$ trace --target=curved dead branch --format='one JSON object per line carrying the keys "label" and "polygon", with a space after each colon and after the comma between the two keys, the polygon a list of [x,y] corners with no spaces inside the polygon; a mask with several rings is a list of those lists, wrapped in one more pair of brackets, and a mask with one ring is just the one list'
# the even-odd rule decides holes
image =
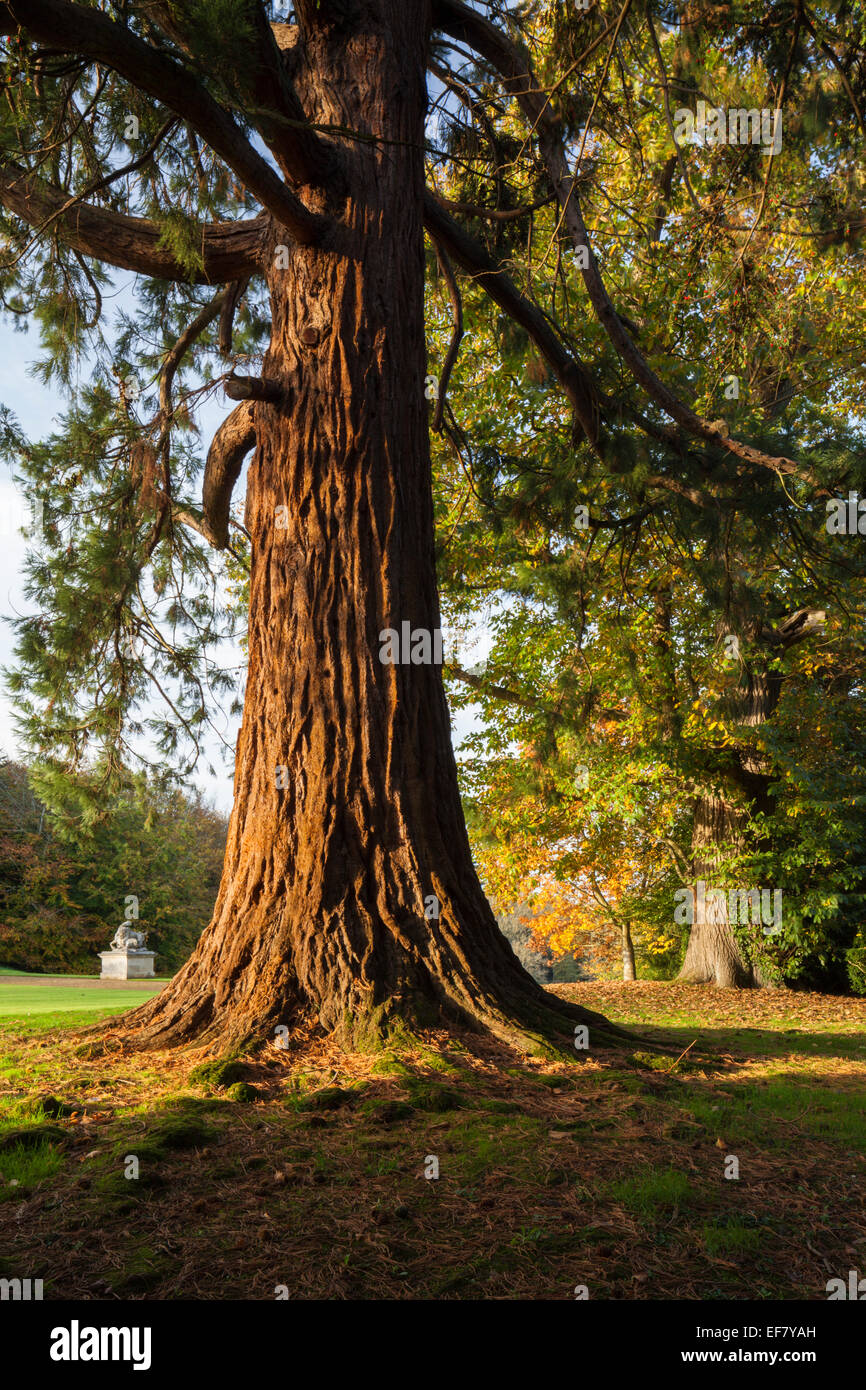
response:
{"label": "curved dead branch", "polygon": [[208,539],[217,549],[225,549],[228,545],[230,507],[233,490],[241,471],[244,458],[255,445],[254,407],[251,401],[243,401],[227,417],[215,434],[208,453],[203,481],[202,508],[205,522],[210,533]]}
{"label": "curved dead branch", "polygon": [[236,374],[232,372],[224,384],[225,393],[230,399],[238,401],[254,401],[277,402],[283,399],[284,391],[279,382],[271,378],[250,377]]}
{"label": "curved dead branch", "polygon": [[444,410],[450,376],[457,359],[464,330],[463,323],[462,302],[458,284],[451,265],[444,250],[438,243],[434,243],[439,267],[447,286],[451,306],[453,327],[452,334],[439,382],[438,394],[431,428],[438,432],[442,429]]}
{"label": "curved dead branch", "polygon": [[219,331],[219,351],[223,357],[230,357],[232,350],[233,327],[235,314],[239,303],[247,289],[251,277],[247,276],[232,282],[227,287],[227,294],[221,309]]}

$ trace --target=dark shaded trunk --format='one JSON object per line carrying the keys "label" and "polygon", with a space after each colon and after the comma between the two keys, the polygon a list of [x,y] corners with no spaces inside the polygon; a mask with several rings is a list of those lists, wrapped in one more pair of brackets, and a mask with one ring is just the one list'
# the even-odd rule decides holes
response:
{"label": "dark shaded trunk", "polygon": [[[721,798],[705,797],[696,802],[693,835],[693,872],[696,881],[711,882],[723,861],[726,842],[741,850],[746,841],[750,808],[768,815],[773,805],[770,789],[772,770],[770,761],[745,744],[733,752],[722,774],[727,787]],[[822,631],[826,616],[823,610],[801,609],[783,616],[773,627],[759,618],[746,625],[760,655],[750,663],[743,663],[739,683],[719,704],[729,723],[754,728],[762,726],[772,717],[781,696],[784,676],[777,659],[791,647]],[[762,985],[760,967],[746,960],[728,920],[726,903],[709,900],[704,911],[695,915],[680,980],[732,985]]]}
{"label": "dark shaded trunk", "polygon": [[604,1020],[546,994],[523,969],[498,927],[474,871],[462,811],[439,664],[383,664],[381,632],[406,624],[431,635],[439,626],[425,376],[423,225],[424,9],[401,0],[365,4],[363,33],[313,31],[306,53],[294,55],[296,84],[311,119],[381,139],[352,141],[349,199],[334,244],[300,248],[274,225],[269,283],[274,328],[262,375],[284,387],[284,403],[255,402],[256,449],[248,481],[247,524],[252,540],[248,681],[237,753],[234,802],[222,881],[213,919],[191,960],[160,996],[125,1021],[153,1046],[196,1036],[232,1044],[272,1039],[275,1026],[314,1022],[356,1044],[401,1018],[411,1025],[479,1021],[501,1035],[565,1036],[580,1021],[604,1030]]}
{"label": "dark shaded trunk", "polygon": [[621,926],[621,933],[623,976],[623,980],[628,982],[636,980],[636,966],[634,949],[629,922],[624,922]]}
{"label": "dark shaded trunk", "polygon": [[[732,797],[702,797],[695,804],[692,837],[692,870],[695,881],[693,896],[695,908],[686,954],[678,978],[684,982],[713,984],[722,987],[743,988],[760,986],[764,982],[760,970],[738,941],[729,918],[727,890],[716,894],[710,890],[719,887],[725,861],[731,852],[742,852],[748,838],[749,809],[768,813],[771,809],[769,768],[748,749],[736,750],[728,767],[726,780]],[[743,685],[724,702],[726,715],[745,726],[760,726],[772,716],[781,692],[781,675],[747,672]],[[705,884],[704,895],[697,894],[697,883]]]}
{"label": "dark shaded trunk", "polygon": [[[741,845],[745,813],[719,799],[706,797],[695,804],[692,839],[692,860],[696,884],[693,892],[694,914],[685,958],[678,978],[684,982],[713,984],[722,987],[736,988],[747,987],[755,983],[751,965],[745,959],[729,922],[726,894],[715,895],[711,890],[719,883],[719,869],[726,851],[733,845]],[[697,883],[703,883],[707,890],[702,894],[697,892]]]}

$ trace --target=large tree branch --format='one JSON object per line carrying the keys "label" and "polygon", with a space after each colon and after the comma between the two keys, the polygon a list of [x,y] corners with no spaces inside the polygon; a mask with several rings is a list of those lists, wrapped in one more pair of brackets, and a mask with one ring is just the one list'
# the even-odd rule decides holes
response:
{"label": "large tree branch", "polygon": [[430,236],[443,247],[451,259],[473,278],[512,319],[524,328],[563,386],[587,438],[594,444],[598,444],[600,419],[598,397],[592,382],[584,368],[565,348],[541,311],[521,294],[514,283],[483,246],[446,213],[433,193],[426,190],[424,205],[424,221]]}
{"label": "large tree branch", "polygon": [[135,172],[151,160],[159,146],[168,134],[180,123],[178,118],[172,118],[164,124],[148,147],[140,156],[124,165],[92,181],[78,193],[69,195],[64,202],[41,223],[35,229],[37,238],[56,220],[77,204],[85,201],[114,182]]}
{"label": "large tree branch", "polygon": [[[251,115],[256,127],[273,152],[284,173],[295,182],[302,184],[319,184],[330,181],[336,166],[335,152],[317,136],[310,125],[293,85],[281,52],[282,48],[294,47],[298,37],[297,26],[269,23],[261,0],[246,0],[245,9],[255,47],[255,69],[249,94]],[[161,1],[151,4],[150,10],[163,30],[190,58],[195,59],[194,27],[184,23],[183,10]],[[292,37],[287,37],[285,31],[292,31]]]}
{"label": "large tree branch", "polygon": [[769,455],[730,436],[723,422],[705,420],[689,408],[657,377],[633,341],[609,297],[592,250],[580,206],[575,177],[568,165],[561,130],[551,110],[547,94],[537,86],[528,60],[507,34],[458,0],[434,0],[434,18],[438,27],[485,58],[505,81],[509,94],[515,97],[532,129],[537,133],[539,151],[562,210],[563,219],[581,260],[580,268],[592,307],[610,340],[636,380],[665,412],[689,433],[748,462],[799,478],[817,487],[816,478],[799,463],[784,456]]}
{"label": "large tree branch", "polygon": [[202,270],[191,273],[166,246],[160,244],[163,233],[153,221],[79,203],[62,211],[69,198],[65,191],[7,161],[0,171],[0,202],[18,218],[37,228],[52,218],[60,239],[79,252],[113,266],[162,279],[202,283],[222,283],[253,274],[259,267],[261,248],[268,218],[264,215],[235,222],[203,224],[201,231]]}
{"label": "large tree branch", "polygon": [[762,640],[772,647],[781,647],[786,650],[813,635],[824,631],[827,613],[823,610],[801,609],[787,616],[777,624],[776,628],[762,627],[760,635]]}
{"label": "large tree branch", "polygon": [[256,114],[256,124],[286,173],[302,184],[332,184],[337,173],[336,153],[317,136],[309,124],[306,114],[289,77],[278,42],[260,0],[248,0],[248,9],[255,37],[257,62],[255,82],[257,104],[266,110]]}
{"label": "large tree branch", "polygon": [[510,92],[530,96],[536,106],[535,118],[542,112],[545,98],[540,89],[534,89],[526,58],[508,36],[480,14],[457,0],[433,0],[433,21],[435,26],[486,59],[507,80]]}
{"label": "large tree branch", "polygon": [[[450,676],[479,691],[483,696],[500,700],[526,708],[549,713],[551,708],[541,699],[506,687],[491,683],[485,678],[463,668],[458,664],[451,662],[443,664],[443,670]],[[612,722],[624,722],[628,716],[620,709],[611,707],[597,707],[592,711],[601,719]]]}
{"label": "large tree branch", "polygon": [[18,27],[52,50],[72,53],[104,64],[187,120],[268,210],[302,244],[318,241],[330,224],[329,220],[311,212],[280,178],[249,141],[230,115],[223,109],[189,69],[141,39],[124,26],[96,10],[65,0],[4,0],[0,5],[0,31],[9,35]]}

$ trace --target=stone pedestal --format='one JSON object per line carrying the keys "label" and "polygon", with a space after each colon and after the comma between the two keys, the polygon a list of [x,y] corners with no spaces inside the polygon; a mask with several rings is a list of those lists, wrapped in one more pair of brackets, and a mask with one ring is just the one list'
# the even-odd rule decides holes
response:
{"label": "stone pedestal", "polygon": [[133,948],[124,947],[98,953],[102,964],[100,979],[129,979],[154,978],[154,968],[155,952],[142,948]]}

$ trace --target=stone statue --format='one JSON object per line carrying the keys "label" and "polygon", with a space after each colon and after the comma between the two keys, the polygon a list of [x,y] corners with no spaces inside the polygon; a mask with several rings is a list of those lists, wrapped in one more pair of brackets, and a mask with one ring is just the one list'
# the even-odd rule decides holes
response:
{"label": "stone statue", "polygon": [[145,945],[146,933],[134,930],[125,920],[119,926],[111,944],[111,951],[143,949]]}
{"label": "stone statue", "polygon": [[110,944],[110,949],[98,953],[101,961],[101,970],[100,979],[153,979],[155,952],[145,946],[147,931],[135,929],[128,920],[124,920],[118,928]]}

